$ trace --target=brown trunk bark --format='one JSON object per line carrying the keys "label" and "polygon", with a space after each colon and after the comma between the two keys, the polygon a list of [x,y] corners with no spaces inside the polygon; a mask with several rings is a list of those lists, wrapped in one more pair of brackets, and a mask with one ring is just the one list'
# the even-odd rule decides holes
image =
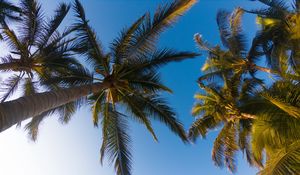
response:
{"label": "brown trunk bark", "polygon": [[105,88],[105,83],[94,83],[94,84],[75,87],[69,88],[53,91],[35,94],[30,96],[22,97],[15,100],[10,101],[2,103],[0,103],[0,132],[1,132],[22,121],[35,116],[39,115],[44,112],[63,105],[76,100],[82,97],[85,97],[91,93],[95,93]]}

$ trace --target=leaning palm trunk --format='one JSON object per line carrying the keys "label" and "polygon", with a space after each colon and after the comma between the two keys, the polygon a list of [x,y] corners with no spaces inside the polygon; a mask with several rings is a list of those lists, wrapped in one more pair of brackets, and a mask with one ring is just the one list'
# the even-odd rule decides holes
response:
{"label": "leaning palm trunk", "polygon": [[41,93],[19,98],[18,99],[2,103],[0,103],[0,132],[4,131],[12,126],[29,118],[39,115],[44,112],[63,105],[89,95],[89,94],[98,92],[105,88],[104,83],[94,83],[94,84],[75,87],[69,88],[53,91]]}

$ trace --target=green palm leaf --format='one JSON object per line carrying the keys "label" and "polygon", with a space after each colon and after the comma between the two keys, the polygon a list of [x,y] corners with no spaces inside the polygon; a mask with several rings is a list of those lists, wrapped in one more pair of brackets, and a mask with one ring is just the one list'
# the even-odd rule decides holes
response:
{"label": "green palm leaf", "polygon": [[104,152],[108,153],[110,161],[115,164],[115,169],[117,173],[117,175],[130,175],[131,165],[131,161],[130,146],[131,140],[129,136],[126,131],[127,129],[128,131],[128,126],[126,120],[117,111],[113,110],[113,107],[108,104],[107,103],[107,107],[104,112],[103,115],[102,125],[103,129],[103,143],[101,149],[102,154],[101,159],[103,159]]}
{"label": "green palm leaf", "polygon": [[270,156],[269,160],[267,160],[265,168],[261,171],[258,173],[261,175],[281,175],[294,174],[298,174],[300,171],[300,142],[296,141],[290,145],[277,151],[274,155]]}

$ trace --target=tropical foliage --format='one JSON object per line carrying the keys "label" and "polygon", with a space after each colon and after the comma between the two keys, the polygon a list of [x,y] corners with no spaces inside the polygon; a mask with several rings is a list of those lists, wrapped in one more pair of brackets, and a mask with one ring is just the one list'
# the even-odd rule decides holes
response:
{"label": "tropical foliage", "polygon": [[[34,94],[44,89],[53,90],[71,85],[89,82],[92,78],[88,73],[74,56],[72,41],[75,39],[68,36],[75,29],[70,29],[66,28],[61,34],[58,29],[70,9],[70,5],[62,3],[58,6],[53,17],[49,18],[45,17],[40,4],[32,0],[21,0],[19,8],[21,10],[22,20],[13,16],[5,14],[18,9],[14,6],[2,0],[1,3],[6,3],[5,10],[3,10],[2,34],[3,40],[6,44],[9,50],[7,55],[1,57],[0,71],[8,73],[8,78],[1,83],[1,102],[6,102],[19,88],[22,96],[26,96]],[[38,128],[39,123],[47,116],[53,112],[57,112],[61,114],[61,121],[67,122],[75,111],[76,105],[75,101],[51,110],[45,111],[34,118],[27,126],[32,139],[35,140],[37,136]],[[5,21],[5,16],[18,20],[9,27]],[[64,78],[64,83],[53,82],[57,77]],[[73,80],[76,75],[76,81]]]}
{"label": "tropical foliage", "polygon": [[[66,29],[61,35],[55,31],[69,9],[68,5],[60,5],[56,13],[59,16],[52,19],[55,24],[41,25],[40,7],[35,0],[22,0],[22,9],[29,10],[22,12],[29,15],[21,21],[25,32],[19,38],[8,28],[3,29],[6,35],[5,39],[14,49],[11,56],[3,61],[3,71],[9,71],[20,72],[18,82],[26,75],[27,84],[24,89],[25,93],[34,88],[35,80],[42,86],[42,90],[52,90],[40,93],[30,93],[13,101],[5,101],[9,97],[4,96],[0,107],[0,130],[2,131],[13,125],[33,116],[32,121],[27,126],[31,133],[37,133],[38,126],[42,119],[41,115],[52,114],[54,109],[59,109],[63,106],[75,112],[76,106],[68,108],[70,103],[75,103],[86,96],[92,108],[92,115],[94,126],[102,128],[101,161],[107,153],[110,160],[114,164],[117,175],[131,175],[131,139],[128,133],[128,120],[133,119],[143,124],[156,141],[157,137],[151,124],[151,120],[158,120],[167,126],[185,142],[188,142],[182,124],[178,121],[175,112],[161,95],[161,92],[173,92],[160,81],[159,68],[171,62],[178,62],[188,58],[194,58],[199,55],[192,52],[182,52],[167,48],[157,48],[157,41],[160,34],[175,23],[179,17],[187,11],[197,1],[193,0],[178,0],[157,8],[153,16],[148,12],[143,15],[128,28],[124,29],[119,36],[112,42],[109,52],[104,52],[102,45],[95,32],[89,23],[82,5],[78,0],[73,3],[76,21],[71,27]],[[86,59],[87,67],[92,67],[93,77],[73,58],[74,54]],[[75,38],[65,38],[74,32]],[[17,87],[17,83],[12,83],[11,89]],[[21,55],[16,60],[12,57],[17,54]],[[8,89],[9,95],[13,92]],[[39,77],[34,80],[34,76]],[[13,41],[10,36],[13,36]]]}
{"label": "tropical foliage", "polygon": [[[71,25],[59,30],[72,5],[61,3],[56,9],[53,17],[46,18],[40,4],[35,0],[22,0],[16,5],[6,0],[0,0],[0,39],[8,48],[7,54],[1,56],[0,65],[1,74],[7,77],[0,85],[0,132],[31,117],[31,120],[25,127],[34,141],[37,137],[39,127],[44,118],[58,112],[61,122],[68,122],[76,110],[83,104],[88,104],[91,108],[93,125],[102,129],[102,143],[100,151],[101,163],[106,155],[114,166],[118,175],[130,175],[132,167],[131,138],[128,132],[130,118],[145,126],[155,140],[159,140],[151,124],[154,119],[164,124],[184,142],[195,141],[200,137],[205,138],[210,131],[217,130],[218,134],[215,139],[212,150],[212,160],[219,167],[225,166],[232,172],[237,172],[236,156],[240,150],[250,165],[259,168],[260,175],[294,175],[300,173],[300,78],[300,1],[296,0],[292,2],[280,0],[259,0],[263,5],[262,9],[247,9],[237,8],[231,13],[221,9],[217,15],[217,23],[222,44],[214,46],[205,41],[199,33],[194,38],[197,45],[207,58],[202,68],[203,74],[197,81],[201,91],[195,95],[197,101],[191,111],[195,118],[186,136],[183,125],[179,122],[174,111],[163,97],[162,92],[173,93],[162,81],[158,69],[171,62],[179,62],[189,58],[196,58],[199,54],[157,47],[159,36],[176,22],[178,18],[195,4],[197,0],[177,0],[157,8],[153,15],[148,12],[141,16],[129,27],[123,29],[119,36],[112,41],[106,52],[99,38],[90,24],[83,7],[78,0],[74,0],[73,7],[76,21]],[[255,16],[259,28],[250,45],[243,29],[242,22],[245,12]],[[18,89],[22,93],[15,93]],[[85,61],[85,65],[80,64]]]}
{"label": "tropical foliage", "polygon": [[[21,11],[20,7],[17,6],[6,0],[1,0],[0,3],[0,24],[1,28],[5,27],[6,26],[8,22],[17,21],[19,21],[22,14]],[[0,35],[0,39],[3,39],[3,37],[4,36]],[[2,31],[1,32],[2,34]]]}
{"label": "tropical foliage", "polygon": [[186,143],[185,131],[182,126],[175,117],[175,112],[158,93],[162,91],[169,92],[173,92],[161,82],[157,69],[168,63],[194,57],[198,55],[191,52],[179,52],[168,48],[160,49],[156,48],[157,38],[161,32],[174,23],[178,17],[190,8],[196,2],[192,0],[188,1],[176,1],[162,8],[158,8],[152,20],[149,12],[138,19],[131,27],[124,29],[120,36],[115,39],[111,45],[111,52],[105,53],[93,30],[88,24],[84,10],[80,3],[76,1],[75,8],[77,20],[76,26],[79,37],[76,44],[78,53],[84,55],[86,59],[94,67],[95,73],[95,81],[107,83],[106,87],[88,97],[91,104],[93,120],[95,126],[101,123],[102,132],[101,161],[103,160],[105,154],[108,154],[111,162],[115,165],[116,172],[120,175],[129,175],[131,168],[130,137],[127,131],[128,125],[127,121],[131,118],[143,124],[157,141],[157,137],[151,125],[151,120],[158,120],[165,124]]}
{"label": "tropical foliage", "polygon": [[[225,165],[234,173],[236,169],[235,162],[236,151],[240,150],[244,153],[249,164],[258,167],[261,175],[277,175],[298,174],[300,161],[299,136],[298,131],[300,122],[299,118],[300,108],[299,80],[298,49],[299,42],[297,35],[299,25],[297,21],[299,2],[295,1],[292,8],[284,1],[275,0],[271,1],[261,0],[268,8],[256,10],[245,10],[238,8],[231,13],[220,10],[217,16],[217,21],[223,46],[212,46],[204,40],[199,34],[195,35],[195,40],[199,48],[209,53],[206,61],[202,68],[204,75],[198,79],[198,83],[202,90],[199,94],[194,95],[197,101],[193,109],[193,114],[197,117],[189,131],[189,136],[194,142],[198,136],[205,137],[210,130],[218,129],[219,133],[215,140],[212,153],[212,158],[216,165],[221,167]],[[242,15],[246,12],[257,14],[257,23],[262,26],[254,38],[250,47],[246,45],[247,41],[243,32],[241,23]],[[273,79],[269,80],[264,74],[257,71],[266,72]],[[266,67],[260,66],[264,59],[268,63]]]}

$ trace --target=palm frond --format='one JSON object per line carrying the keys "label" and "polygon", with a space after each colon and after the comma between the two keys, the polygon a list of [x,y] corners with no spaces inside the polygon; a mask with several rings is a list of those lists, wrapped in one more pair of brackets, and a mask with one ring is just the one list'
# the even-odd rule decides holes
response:
{"label": "palm frond", "polygon": [[222,121],[219,120],[210,115],[207,115],[196,119],[196,121],[194,121],[192,125],[189,129],[188,136],[192,141],[196,141],[196,139],[200,136],[203,138],[205,138],[208,131],[208,130],[216,128],[222,124]]}
{"label": "palm frond", "polygon": [[257,119],[254,121],[252,129],[252,146],[253,154],[255,158],[258,162],[263,162],[263,152],[265,149],[268,154],[273,154],[272,150],[275,151],[282,148],[291,143],[295,141],[300,139],[300,135],[297,131],[300,127],[299,120],[292,117],[275,107],[271,108],[265,109],[265,112],[261,112],[257,115]]}
{"label": "palm frond", "polygon": [[265,168],[261,171],[258,173],[261,175],[281,175],[294,174],[298,174],[300,171],[300,141],[296,141],[290,145],[277,151],[275,154],[271,155],[269,159],[267,160]]}
{"label": "palm frond", "polygon": [[[48,68],[51,68],[52,74],[50,74],[49,70],[46,69],[41,71],[36,71],[39,75],[40,79],[40,83],[50,89],[54,88],[53,87],[52,85],[58,85],[61,87],[67,87],[71,86],[76,85],[88,84],[92,82],[93,76],[91,73],[74,59],[70,58],[66,58],[68,59],[57,59],[45,64]],[[75,60],[74,64],[73,65],[72,60]],[[55,74],[52,73],[55,72]]]}
{"label": "palm frond", "polygon": [[13,30],[12,30],[7,27],[5,27],[2,35],[3,35],[4,42],[5,40],[11,50],[11,52],[16,53],[20,55],[25,53],[26,52],[26,48],[25,44],[21,42]]}
{"label": "palm frond", "polygon": [[19,21],[20,19],[20,17],[21,9],[17,6],[10,2],[6,0],[1,0],[0,3],[0,21],[1,25],[6,25],[7,21],[7,19],[11,21]]}
{"label": "palm frond", "polygon": [[[158,120],[162,122],[167,125],[170,129],[172,131],[182,139],[182,141],[187,142],[187,139],[183,126],[176,118],[175,112],[169,106],[164,99],[154,96],[145,97],[140,95],[136,96],[136,97],[141,102],[139,103],[144,105],[144,108],[152,119]],[[134,95],[136,94],[131,94]]]}
{"label": "palm frond", "polygon": [[169,63],[182,61],[186,59],[196,58],[199,54],[191,52],[179,52],[169,49],[162,49],[154,52],[149,55],[145,55],[141,56],[141,58],[133,62],[129,62],[125,64],[126,68],[128,66],[129,67],[128,71],[124,72],[122,76],[124,76],[130,74],[140,73],[143,72],[154,71],[159,68]]}
{"label": "palm frond", "polygon": [[293,5],[294,10],[297,12],[299,12],[300,8],[300,1],[298,0],[294,0]]}
{"label": "palm frond", "polygon": [[33,95],[33,94],[37,93],[37,91],[36,82],[32,82],[34,81],[30,78],[25,78],[22,91],[24,92],[23,96]]}
{"label": "palm frond", "polygon": [[229,49],[233,55],[238,56],[244,56],[246,53],[247,49],[245,36],[242,32],[241,24],[241,19],[243,12],[242,8],[238,8],[231,14],[223,10],[219,11],[217,15],[217,22],[219,29],[221,38],[223,45]]}
{"label": "palm frond", "polygon": [[41,124],[45,119],[45,118],[50,116],[56,113],[57,114],[59,115],[59,119],[62,123],[66,123],[70,120],[71,116],[76,112],[74,111],[78,108],[79,102],[81,100],[78,100],[75,102],[68,103],[62,106],[52,109],[41,114],[37,116],[32,117],[31,121],[30,122],[26,124],[25,129],[26,130],[28,131],[28,134],[31,140],[36,141],[38,137],[39,132],[39,128]]}
{"label": "palm frond", "polygon": [[105,72],[105,74],[109,74],[110,70],[109,65],[109,61],[108,56],[103,53],[103,50],[101,44],[96,35],[94,31],[88,23],[83,7],[79,1],[80,0],[76,0],[74,6],[74,10],[76,14],[77,22],[78,23],[75,23],[73,27],[76,28],[77,33],[78,37],[77,36],[76,46],[74,50],[79,53],[82,54],[86,55],[88,61],[89,61],[95,65],[100,71],[101,72]]}
{"label": "palm frond", "polygon": [[111,49],[113,50],[114,57],[114,61],[116,64],[120,64],[121,63],[123,59],[128,57],[128,53],[127,55],[128,50],[134,41],[134,34],[136,33],[140,26],[143,22],[145,18],[145,15],[144,15],[141,17],[127,29],[124,29],[121,33],[119,37],[115,39],[112,43]]}
{"label": "palm frond", "polygon": [[145,108],[142,105],[138,100],[136,102],[130,95],[128,96],[127,95],[123,96],[124,100],[123,100],[127,105],[128,106],[127,109],[134,117],[137,120],[143,124],[144,124],[147,129],[151,134],[154,140],[157,141],[159,141],[158,140],[153,128],[152,129],[151,123],[148,116],[146,115],[148,115],[143,109]]}
{"label": "palm frond", "polygon": [[299,107],[292,106],[292,105],[279,99],[275,97],[273,97],[267,94],[263,94],[263,97],[275,105],[279,108],[287,113],[292,116],[298,119],[300,118],[300,111]]}
{"label": "palm frond", "polygon": [[212,158],[216,165],[221,167],[225,164],[231,172],[235,172],[236,168],[235,161],[235,152],[236,152],[238,148],[236,138],[235,128],[233,123],[227,123],[220,132],[216,139],[215,140],[212,153]]}
{"label": "palm frond", "polygon": [[263,80],[255,78],[245,78],[244,80],[243,78],[243,83],[240,90],[239,94],[239,98],[240,100],[244,100],[245,98],[245,100],[249,99],[248,97],[255,95],[255,93],[259,92],[259,89],[262,87],[264,87],[264,83]]}
{"label": "palm frond", "polygon": [[25,129],[26,130],[28,131],[28,135],[32,141],[36,141],[38,136],[39,131],[39,127],[44,119],[50,115],[53,114],[54,111],[52,110],[50,110],[32,118],[30,122],[26,124]]}
{"label": "palm frond", "polygon": [[11,55],[7,55],[0,58],[0,60],[1,64],[0,62],[0,71],[2,72],[6,72],[15,71],[18,67],[19,63],[18,65],[18,59],[14,59]]}
{"label": "palm frond", "polygon": [[118,112],[113,110],[111,106],[110,107],[108,106],[106,110],[107,111],[103,113],[102,125],[103,129],[103,140],[102,149],[101,147],[102,152],[101,156],[104,156],[104,153],[108,153],[109,159],[114,165],[117,175],[130,175],[131,173],[131,153],[130,146],[131,140],[129,136],[126,132],[127,129],[128,131],[128,125],[125,119]]}
{"label": "palm frond", "polygon": [[281,10],[288,11],[289,8],[286,2],[287,1],[281,0],[258,0],[261,2],[270,7],[272,7],[276,9]]}
{"label": "palm frond", "polygon": [[92,108],[92,113],[93,123],[95,127],[98,127],[99,117],[103,111],[102,103],[103,105],[105,102],[106,96],[105,91],[103,91],[97,94],[93,95],[92,95],[88,98],[90,102],[91,106],[92,104],[91,110]]}
{"label": "palm frond", "polygon": [[54,33],[55,33],[65,17],[69,11],[71,6],[64,3],[60,3],[55,11],[55,15],[51,18],[49,22],[46,23],[43,27],[43,32],[39,38],[37,38],[38,46],[40,48],[44,47],[49,41],[49,40]]}
{"label": "palm frond", "polygon": [[42,34],[44,25],[43,22],[43,15],[41,9],[41,5],[35,0],[22,0],[20,3],[20,7],[22,10],[22,19],[20,23],[20,31],[19,31],[21,36],[20,38],[22,42],[22,43],[26,43],[27,47],[33,44],[37,44],[35,42]]}
{"label": "palm frond", "polygon": [[152,21],[148,12],[145,16],[144,22],[134,37],[135,41],[129,49],[128,54],[128,58],[135,58],[141,54],[151,51],[155,48],[155,44],[159,35],[167,28],[171,26],[175,23],[179,16],[180,16],[190,9],[196,2],[196,0],[175,0],[174,2],[158,8],[155,13]]}
{"label": "palm frond", "polygon": [[161,91],[172,93],[172,90],[167,87],[161,82],[159,74],[151,72],[144,75],[138,74],[133,75],[127,78],[130,80],[128,82],[130,87],[131,87],[141,92],[153,93]]}
{"label": "palm frond", "polygon": [[1,97],[1,103],[7,100],[17,89],[21,79],[22,79],[23,75],[21,74],[17,75],[14,75],[5,80],[5,82],[1,85],[2,87],[1,86],[1,91],[4,91],[4,93]]}

